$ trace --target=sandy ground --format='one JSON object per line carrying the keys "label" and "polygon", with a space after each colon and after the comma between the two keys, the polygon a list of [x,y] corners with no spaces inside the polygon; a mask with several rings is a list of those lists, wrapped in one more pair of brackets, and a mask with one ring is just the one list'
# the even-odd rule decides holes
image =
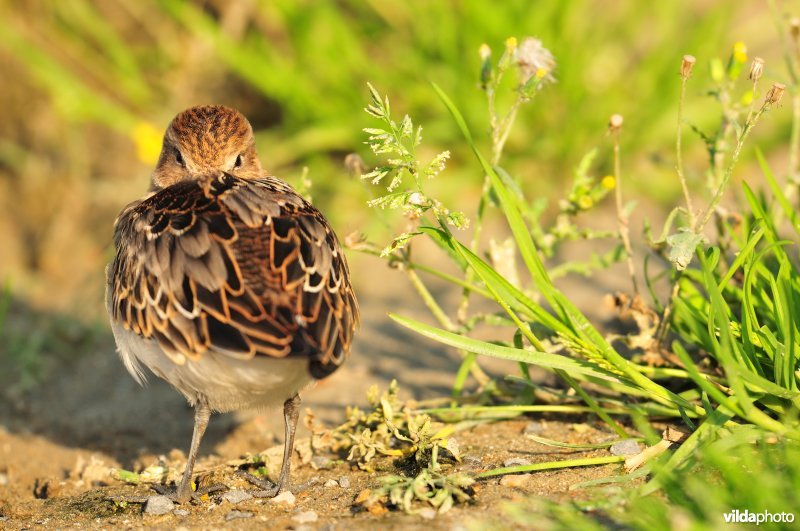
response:
{"label": "sandy ground", "polygon": [[[459,506],[430,522],[419,516],[394,511],[380,514],[359,509],[353,502],[363,489],[376,487],[376,476],[341,463],[331,469],[317,470],[296,460],[291,490],[296,498],[292,505],[253,499],[233,505],[217,496],[179,508],[187,511],[159,516],[145,515],[137,503],[122,508],[110,501],[110,496],[148,494],[147,489],[114,481],[107,471],[113,467],[138,470],[160,462],[172,463],[180,472],[192,430],[193,414],[180,395],[155,377],[143,390],[129,377],[115,355],[111,334],[104,331],[92,345],[92,353],[46,362],[42,382],[23,393],[13,392],[13,385],[2,390],[0,409],[0,528],[20,529],[76,527],[80,528],[145,527],[320,529],[384,528],[424,528],[451,529],[497,516],[504,500],[522,500],[531,495],[557,500],[586,495],[569,491],[570,484],[619,472],[616,466],[538,473],[507,485],[494,478],[477,484],[473,503]],[[387,317],[387,310],[425,320],[428,314],[401,274],[367,258],[352,263],[363,314],[363,325],[350,360],[337,373],[304,394],[304,406],[311,408],[317,419],[332,425],[343,421],[345,405],[366,405],[365,393],[374,383],[384,389],[396,377],[403,397],[417,399],[447,396],[459,361],[458,355],[399,327]],[[540,445],[523,435],[527,423],[540,422],[542,436],[569,442],[600,442],[614,437],[589,419],[530,417],[484,425],[456,435],[466,459],[460,466],[467,471],[501,465],[507,459],[521,456],[533,462],[553,460],[566,451]],[[282,444],[282,417],[277,410],[213,416],[203,443],[198,470],[212,470],[208,478],[238,489],[248,488],[225,463]],[[596,284],[578,280],[569,288],[581,299],[599,301],[605,291]],[[450,305],[455,304],[459,292],[434,283],[433,291]],[[496,376],[515,370],[513,365],[489,361],[485,366]],[[349,478],[349,486],[330,486],[329,479]],[[572,457],[609,454],[600,452],[572,453]],[[299,438],[309,436],[302,428]]]}

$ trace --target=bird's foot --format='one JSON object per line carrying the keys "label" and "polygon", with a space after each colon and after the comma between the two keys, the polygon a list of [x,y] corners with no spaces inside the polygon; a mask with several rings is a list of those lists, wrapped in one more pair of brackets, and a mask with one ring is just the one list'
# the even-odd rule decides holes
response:
{"label": "bird's foot", "polygon": [[180,504],[192,501],[200,501],[203,496],[215,492],[229,489],[225,484],[214,484],[192,491],[187,489],[189,492],[180,492],[181,488],[172,488],[165,485],[160,485],[156,484],[151,487],[160,495],[166,496],[168,498],[172,501]]}
{"label": "bird's foot", "polygon": [[235,474],[256,486],[261,490],[249,491],[249,493],[256,498],[274,498],[279,494],[283,486],[279,483],[275,484],[268,480],[257,477],[242,470],[238,470]]}

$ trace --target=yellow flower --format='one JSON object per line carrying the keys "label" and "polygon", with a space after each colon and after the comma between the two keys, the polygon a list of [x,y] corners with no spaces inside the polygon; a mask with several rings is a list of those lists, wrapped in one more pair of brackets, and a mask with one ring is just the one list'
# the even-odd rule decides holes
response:
{"label": "yellow flower", "polygon": [[544,78],[548,75],[548,73],[547,69],[540,67],[535,72],[535,77],[540,80]]}
{"label": "yellow flower", "polygon": [[592,207],[594,203],[593,199],[589,196],[587,195],[583,195],[585,196],[581,196],[578,200],[578,206],[583,210],[587,210]]}
{"label": "yellow flower", "polygon": [[608,190],[613,190],[616,186],[616,178],[612,175],[607,175],[601,179],[601,185],[602,187]]}
{"label": "yellow flower", "polygon": [[131,133],[131,136],[136,148],[137,156],[141,162],[150,165],[154,164],[158,159],[162,145],[162,136],[159,130],[150,122],[140,121],[135,124]]}
{"label": "yellow flower", "polygon": [[506,48],[507,50],[512,51],[516,49],[517,47],[517,41],[516,37],[508,37],[505,42]]}
{"label": "yellow flower", "polygon": [[733,51],[733,57],[735,62],[742,64],[746,63],[748,59],[747,52],[747,47],[745,43],[741,41],[739,41],[734,44]]}
{"label": "yellow flower", "polygon": [[749,105],[753,100],[753,92],[751,91],[746,91],[742,96],[740,100],[741,104],[744,105]]}

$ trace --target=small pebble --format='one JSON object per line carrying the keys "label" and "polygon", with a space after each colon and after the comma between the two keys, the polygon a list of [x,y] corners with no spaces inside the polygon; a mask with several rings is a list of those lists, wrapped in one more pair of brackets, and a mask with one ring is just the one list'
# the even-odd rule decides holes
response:
{"label": "small pebble", "polygon": [[330,468],[332,466],[332,462],[329,458],[321,456],[314,456],[311,460],[311,464],[313,468],[317,470]]}
{"label": "small pebble", "polygon": [[541,435],[545,430],[544,426],[542,422],[530,422],[526,424],[523,434]]}
{"label": "small pebble", "polygon": [[431,520],[435,518],[437,513],[435,509],[428,507],[419,510],[417,514],[424,519],[429,520]]}
{"label": "small pebble", "polygon": [[253,512],[244,511],[232,510],[225,516],[225,520],[230,521],[236,519],[243,519],[250,518],[253,516]]}
{"label": "small pebble", "polygon": [[481,458],[477,456],[471,455],[467,455],[462,458],[463,463],[467,468],[472,470],[476,469],[481,468],[483,464]]}
{"label": "small pebble", "polygon": [[284,503],[290,506],[294,505],[296,500],[295,497],[291,491],[284,491],[277,496],[269,500],[272,503]]}
{"label": "small pebble", "polygon": [[0,485],[7,485],[9,481],[8,482],[8,478],[7,474],[3,473],[0,473]]}
{"label": "small pebble", "polygon": [[326,481],[323,486],[327,488],[331,488],[334,487],[339,486],[339,483],[334,479],[330,479]]}
{"label": "small pebble", "polygon": [[346,476],[341,476],[338,481],[339,485],[343,488],[350,488],[351,484],[349,478]]}
{"label": "small pebble", "polygon": [[511,458],[504,461],[503,464],[504,467],[525,466],[531,464],[529,460],[522,458]]}
{"label": "small pebble", "polygon": [[500,486],[511,487],[523,487],[528,481],[531,478],[532,474],[516,474],[510,475],[503,476],[500,482]]}
{"label": "small pebble", "polygon": [[175,508],[175,504],[166,496],[162,495],[152,495],[147,500],[145,504],[144,511],[145,514],[156,515],[163,515],[169,513]]}
{"label": "small pebble", "polygon": [[637,441],[633,439],[625,439],[616,443],[610,447],[610,451],[613,455],[618,456],[630,456],[639,454],[641,451],[639,445]]}
{"label": "small pebble", "polygon": [[238,489],[228,491],[222,495],[222,500],[226,501],[232,504],[236,504],[253,498],[253,496],[248,492],[244,490]]}
{"label": "small pebble", "polygon": [[318,514],[312,510],[305,511],[300,512],[293,516],[292,519],[294,521],[301,524],[317,522],[318,518]]}
{"label": "small pebble", "polygon": [[185,509],[175,509],[173,512],[174,515],[179,516],[188,516],[190,513],[190,511]]}

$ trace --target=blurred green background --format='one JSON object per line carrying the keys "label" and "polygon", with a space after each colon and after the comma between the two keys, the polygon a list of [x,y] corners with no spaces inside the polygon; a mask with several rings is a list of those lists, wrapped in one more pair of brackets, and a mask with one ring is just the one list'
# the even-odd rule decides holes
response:
{"label": "blurred green background", "polygon": [[[524,112],[507,146],[504,165],[539,194],[552,194],[567,188],[572,168],[590,148],[605,145],[605,125],[612,112],[625,115],[623,171],[630,183],[661,205],[672,205],[679,194],[673,154],[680,57],[687,52],[699,59],[688,93],[687,117],[708,130],[719,120],[719,111],[707,96],[709,59],[726,59],[735,41],[746,42],[750,54],[766,58],[766,79],[781,81],[784,74],[773,18],[766,3],[719,1],[440,1],[271,1],[85,0],[12,2],[0,2],[0,109],[0,274],[17,300],[92,320],[102,315],[103,267],[109,259],[113,219],[124,205],[144,193],[164,128],[175,113],[194,104],[215,102],[236,106],[253,122],[264,167],[294,183],[306,166],[314,185],[312,196],[340,233],[380,230],[365,204],[368,194],[363,184],[346,173],[342,161],[349,152],[366,153],[362,128],[373,125],[362,111],[367,99],[367,80],[390,97],[394,111],[411,114],[424,128],[427,149],[454,149],[453,160],[433,195],[450,198],[448,204],[471,214],[483,178],[460,149],[460,136],[428,84],[436,81],[461,108],[484,147],[488,144],[485,100],[477,84],[479,44],[487,42],[498,56],[507,37],[537,36],[555,56],[557,84],[548,86]],[[790,111],[771,114],[772,125],[756,132],[760,146],[768,148],[788,139]],[[700,168],[705,155],[701,143],[692,137],[685,155]],[[689,170],[689,178],[701,188],[702,173]],[[608,164],[606,148],[599,159],[599,169]],[[779,13],[797,6],[780,4]]]}

